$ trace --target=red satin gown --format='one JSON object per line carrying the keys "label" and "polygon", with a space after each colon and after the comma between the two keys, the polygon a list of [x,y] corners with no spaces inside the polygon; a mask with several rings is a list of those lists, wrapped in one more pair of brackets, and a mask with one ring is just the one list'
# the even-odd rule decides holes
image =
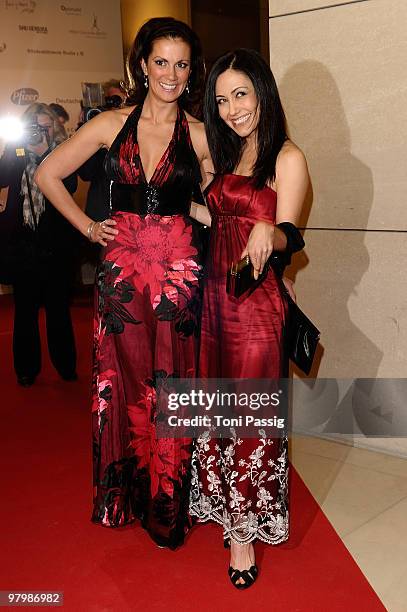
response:
{"label": "red satin gown", "polygon": [[[251,178],[242,175],[226,174],[215,179],[208,192],[207,201],[212,217],[211,236],[204,289],[199,374],[202,378],[242,378],[277,379],[287,375],[287,362],[283,340],[287,306],[274,272],[270,270],[266,278],[252,293],[248,292],[237,300],[226,293],[226,277],[232,261],[237,261],[246,245],[253,225],[260,220],[275,222],[277,195],[271,188],[256,189]],[[201,521],[213,520],[223,526],[224,536],[240,543],[249,543],[257,538],[272,545],[287,540],[289,527],[287,489],[288,471],[287,436],[271,439],[262,437],[241,439],[237,437],[220,439],[209,438],[208,434],[197,439],[194,453],[190,512]]]}

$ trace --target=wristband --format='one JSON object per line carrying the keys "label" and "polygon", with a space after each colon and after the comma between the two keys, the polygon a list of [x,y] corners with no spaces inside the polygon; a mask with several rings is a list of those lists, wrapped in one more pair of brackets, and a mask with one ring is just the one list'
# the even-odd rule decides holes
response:
{"label": "wristband", "polygon": [[305,245],[304,241],[301,234],[298,229],[293,223],[289,222],[283,222],[276,225],[285,235],[287,240],[287,243],[285,251],[286,254],[291,257],[291,254],[299,251],[303,249]]}

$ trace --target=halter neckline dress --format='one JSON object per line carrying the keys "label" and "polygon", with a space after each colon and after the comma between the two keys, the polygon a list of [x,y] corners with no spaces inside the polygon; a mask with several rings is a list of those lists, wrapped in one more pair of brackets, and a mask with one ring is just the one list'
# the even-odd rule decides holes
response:
{"label": "halter neckline dress", "polygon": [[157,380],[168,377],[193,377],[196,372],[201,303],[202,258],[198,224],[188,216],[192,194],[201,180],[199,164],[192,145],[185,113],[179,107],[172,137],[148,183],[144,174],[137,139],[137,126],[143,107],[136,107],[130,114],[106,155],[105,168],[111,184],[111,209],[119,234],[105,247],[97,275],[96,311],[94,332],[93,421],[94,460],[94,507],[92,521],[116,528],[140,518],[143,526],[158,545],[174,548],[181,544],[191,524],[188,508],[190,484],[191,439],[157,438],[155,430]]}

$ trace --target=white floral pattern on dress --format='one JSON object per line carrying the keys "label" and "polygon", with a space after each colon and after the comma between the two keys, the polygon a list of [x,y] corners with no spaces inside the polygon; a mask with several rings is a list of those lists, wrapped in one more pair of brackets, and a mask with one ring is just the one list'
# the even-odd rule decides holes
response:
{"label": "white floral pattern on dress", "polygon": [[[223,526],[225,539],[230,538],[242,545],[258,539],[270,544],[277,544],[288,539],[289,525],[288,500],[288,437],[277,439],[267,439],[263,431],[259,432],[258,446],[247,457],[241,456],[241,446],[243,442],[232,428],[231,433],[232,437],[226,440],[211,439],[209,431],[197,438],[192,459],[192,475],[190,505],[190,513],[201,521],[213,520]],[[249,496],[245,491],[251,491]]]}

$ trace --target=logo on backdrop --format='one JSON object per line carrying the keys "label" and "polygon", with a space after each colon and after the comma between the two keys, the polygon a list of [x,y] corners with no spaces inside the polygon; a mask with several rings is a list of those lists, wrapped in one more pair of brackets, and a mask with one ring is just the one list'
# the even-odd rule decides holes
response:
{"label": "logo on backdrop", "polygon": [[99,25],[98,17],[94,12],[90,24],[89,30],[69,30],[69,34],[75,34],[85,36],[86,38],[101,39],[105,39],[107,36],[107,31],[102,31]]}
{"label": "logo on backdrop", "polygon": [[100,29],[98,25],[98,19],[97,15],[93,13],[93,17],[92,28],[91,28],[94,33],[99,33],[100,31]]}
{"label": "logo on backdrop", "polygon": [[29,105],[37,101],[39,97],[39,92],[32,88],[21,88],[16,90],[11,94],[10,99],[13,104],[21,106]]}
{"label": "logo on backdrop", "polygon": [[5,9],[12,9],[17,10],[22,13],[32,13],[36,10],[37,2],[33,0],[5,0]]}
{"label": "logo on backdrop", "polygon": [[74,16],[80,16],[82,13],[82,7],[73,6],[69,6],[62,4],[60,6],[61,13],[62,11],[65,15]]}
{"label": "logo on backdrop", "polygon": [[20,31],[33,32],[37,34],[48,34],[48,27],[46,26],[30,25],[26,25],[19,24],[19,26],[18,27]]}
{"label": "logo on backdrop", "polygon": [[82,101],[82,99],[78,98],[62,98],[56,97],[55,102],[59,104],[77,104],[79,105]]}
{"label": "logo on backdrop", "polygon": [[53,55],[58,56],[79,57],[83,57],[85,54],[83,50],[77,50],[55,49],[45,49],[31,48],[27,48],[27,53],[30,54]]}
{"label": "logo on backdrop", "polygon": [[7,47],[6,43],[2,42],[4,43],[0,43],[0,52],[1,52],[5,51]]}

